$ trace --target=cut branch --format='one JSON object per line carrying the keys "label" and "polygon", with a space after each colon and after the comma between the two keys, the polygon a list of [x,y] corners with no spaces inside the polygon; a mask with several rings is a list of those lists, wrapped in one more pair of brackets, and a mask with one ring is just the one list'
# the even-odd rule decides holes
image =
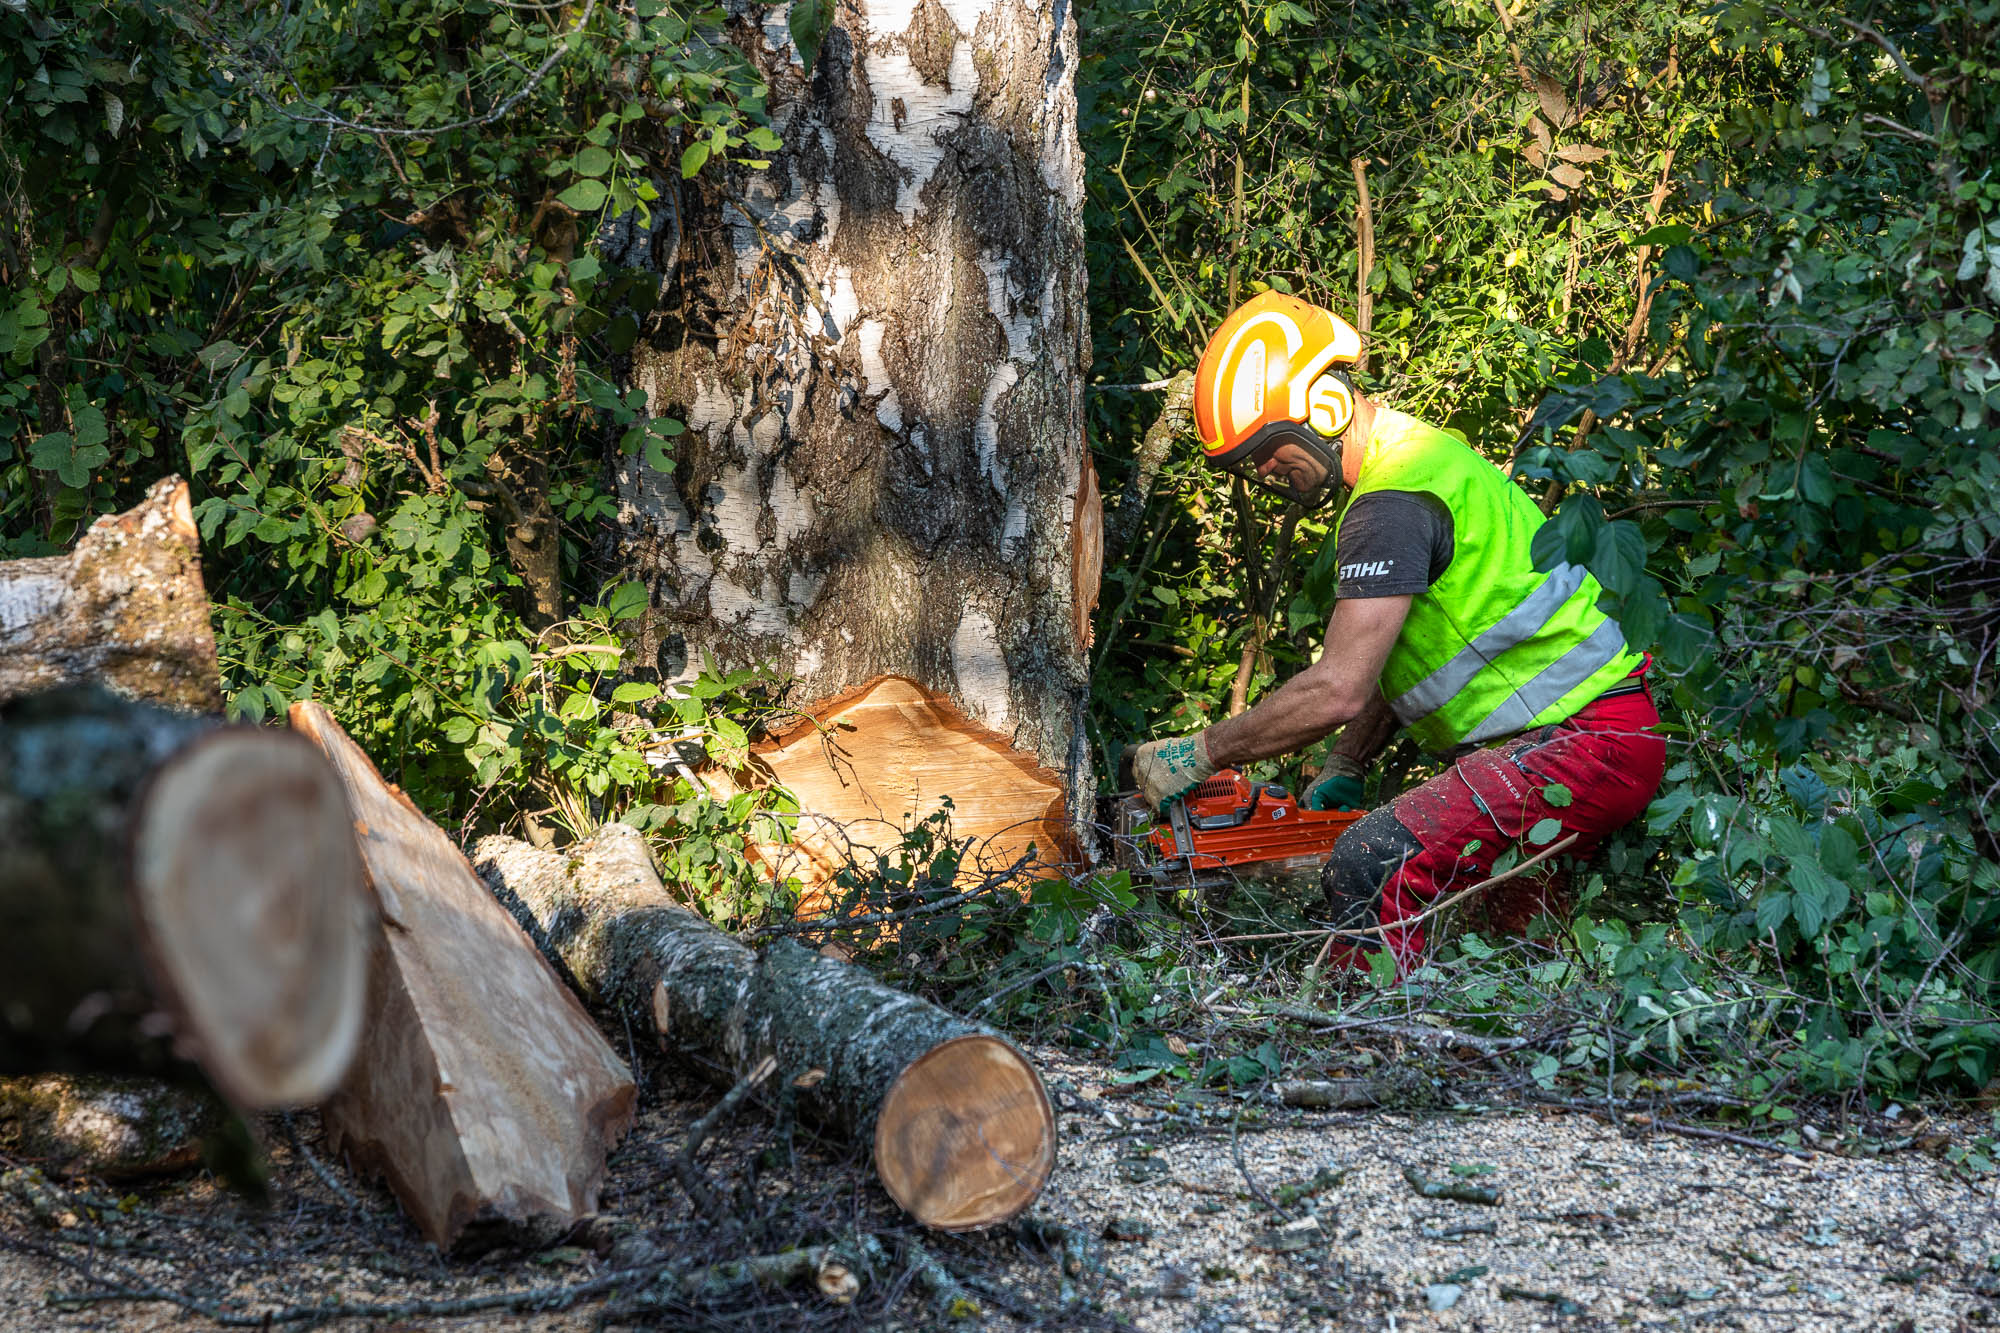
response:
{"label": "cut branch", "polygon": [[190,1060],[230,1102],[251,1109],[311,1102],[337,1084],[355,1050],[362,1012],[369,919],[348,813],[338,781],[318,753],[292,736],[175,714],[86,687],[21,699],[0,712],[0,930],[0,1072],[176,1073]]}

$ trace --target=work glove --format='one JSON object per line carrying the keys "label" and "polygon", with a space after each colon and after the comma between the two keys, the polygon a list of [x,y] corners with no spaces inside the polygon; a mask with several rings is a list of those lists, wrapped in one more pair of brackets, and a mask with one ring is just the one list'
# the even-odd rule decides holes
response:
{"label": "work glove", "polygon": [[1181,796],[1219,771],[1209,758],[1204,732],[1193,735],[1149,742],[1138,749],[1133,758],[1133,770],[1142,798],[1155,810],[1168,801]]}
{"label": "work glove", "polygon": [[1341,811],[1358,809],[1362,807],[1364,766],[1355,760],[1337,753],[1329,756],[1318,777],[1308,787],[1302,799],[1303,808],[1313,811]]}

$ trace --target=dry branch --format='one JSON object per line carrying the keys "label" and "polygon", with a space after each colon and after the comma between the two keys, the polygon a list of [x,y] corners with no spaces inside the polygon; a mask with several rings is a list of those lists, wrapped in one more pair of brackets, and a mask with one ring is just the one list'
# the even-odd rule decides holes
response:
{"label": "dry branch", "polygon": [[797,1090],[799,1111],[838,1134],[874,1144],[876,1170],[893,1198],[922,1222],[945,1230],[975,1229],[1013,1218],[1037,1196],[1054,1165],[1055,1138],[1053,1113],[1034,1067],[999,1033],[880,983],[859,969],[780,940],[757,954],[670,899],[659,880],[641,834],[612,823],[562,856],[497,836],[480,841],[474,856],[488,883],[577,980],[587,996],[656,1031],[661,1049],[680,1052],[712,1076],[734,1084],[768,1056]]}

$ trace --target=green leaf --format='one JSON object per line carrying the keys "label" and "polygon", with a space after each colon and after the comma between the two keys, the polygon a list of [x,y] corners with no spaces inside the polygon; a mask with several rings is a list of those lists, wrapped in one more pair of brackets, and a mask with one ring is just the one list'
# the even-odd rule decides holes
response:
{"label": "green leaf", "polygon": [[834,16],[834,0],[793,0],[788,15],[789,34],[805,70],[810,73],[822,46]]}
{"label": "green leaf", "polygon": [[620,585],[604,600],[607,613],[614,622],[625,621],[646,611],[649,599],[648,591],[643,583],[632,581]]}
{"label": "green leaf", "polygon": [[1536,823],[1528,832],[1526,836],[1528,842],[1537,846],[1544,846],[1553,841],[1562,831],[1562,826],[1559,820],[1552,818],[1544,818]]}
{"label": "green leaf", "polygon": [[712,143],[707,140],[699,140],[689,145],[682,155],[680,166],[684,178],[692,178],[699,172],[709,159],[712,151]]}
{"label": "green leaf", "polygon": [[1573,802],[1573,794],[1566,785],[1559,783],[1550,783],[1541,789],[1543,797],[1550,805],[1558,808],[1569,807]]}
{"label": "green leaf", "polygon": [[587,179],[574,184],[557,197],[559,202],[579,213],[591,213],[602,207],[609,194],[608,187],[600,181]]}
{"label": "green leaf", "polygon": [[571,163],[573,170],[579,175],[591,178],[601,177],[609,171],[614,162],[612,154],[604,148],[595,146],[586,146],[577,152]]}
{"label": "green leaf", "polygon": [[1621,520],[1608,523],[1597,532],[1593,554],[1588,562],[1590,571],[1604,587],[1623,596],[1634,592],[1645,569],[1647,546],[1644,536],[1636,523]]}
{"label": "green leaf", "polygon": [[1691,238],[1693,234],[1692,228],[1684,224],[1658,224],[1635,239],[1634,246],[1669,246],[1682,244]]}
{"label": "green leaf", "polygon": [[613,688],[612,699],[614,703],[633,703],[646,701],[657,697],[660,691],[658,685],[650,682],[627,681]]}
{"label": "green leaf", "polygon": [[1792,896],[1784,892],[1766,892],[1758,898],[1755,910],[1756,925],[1761,934],[1775,929],[1791,916]]}

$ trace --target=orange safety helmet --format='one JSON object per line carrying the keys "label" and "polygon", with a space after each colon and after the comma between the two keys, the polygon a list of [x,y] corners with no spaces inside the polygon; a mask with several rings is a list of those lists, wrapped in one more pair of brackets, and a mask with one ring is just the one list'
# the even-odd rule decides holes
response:
{"label": "orange safety helmet", "polygon": [[[1209,340],[1197,367],[1194,397],[1195,422],[1207,462],[1285,497],[1312,506],[1340,490],[1340,436],[1354,416],[1355,387],[1343,366],[1355,363],[1363,353],[1360,335],[1350,324],[1325,309],[1274,291],[1264,291],[1234,311]],[[1257,470],[1284,444],[1296,445],[1320,464],[1326,474],[1318,485],[1303,488],[1288,475],[1261,476]]]}

